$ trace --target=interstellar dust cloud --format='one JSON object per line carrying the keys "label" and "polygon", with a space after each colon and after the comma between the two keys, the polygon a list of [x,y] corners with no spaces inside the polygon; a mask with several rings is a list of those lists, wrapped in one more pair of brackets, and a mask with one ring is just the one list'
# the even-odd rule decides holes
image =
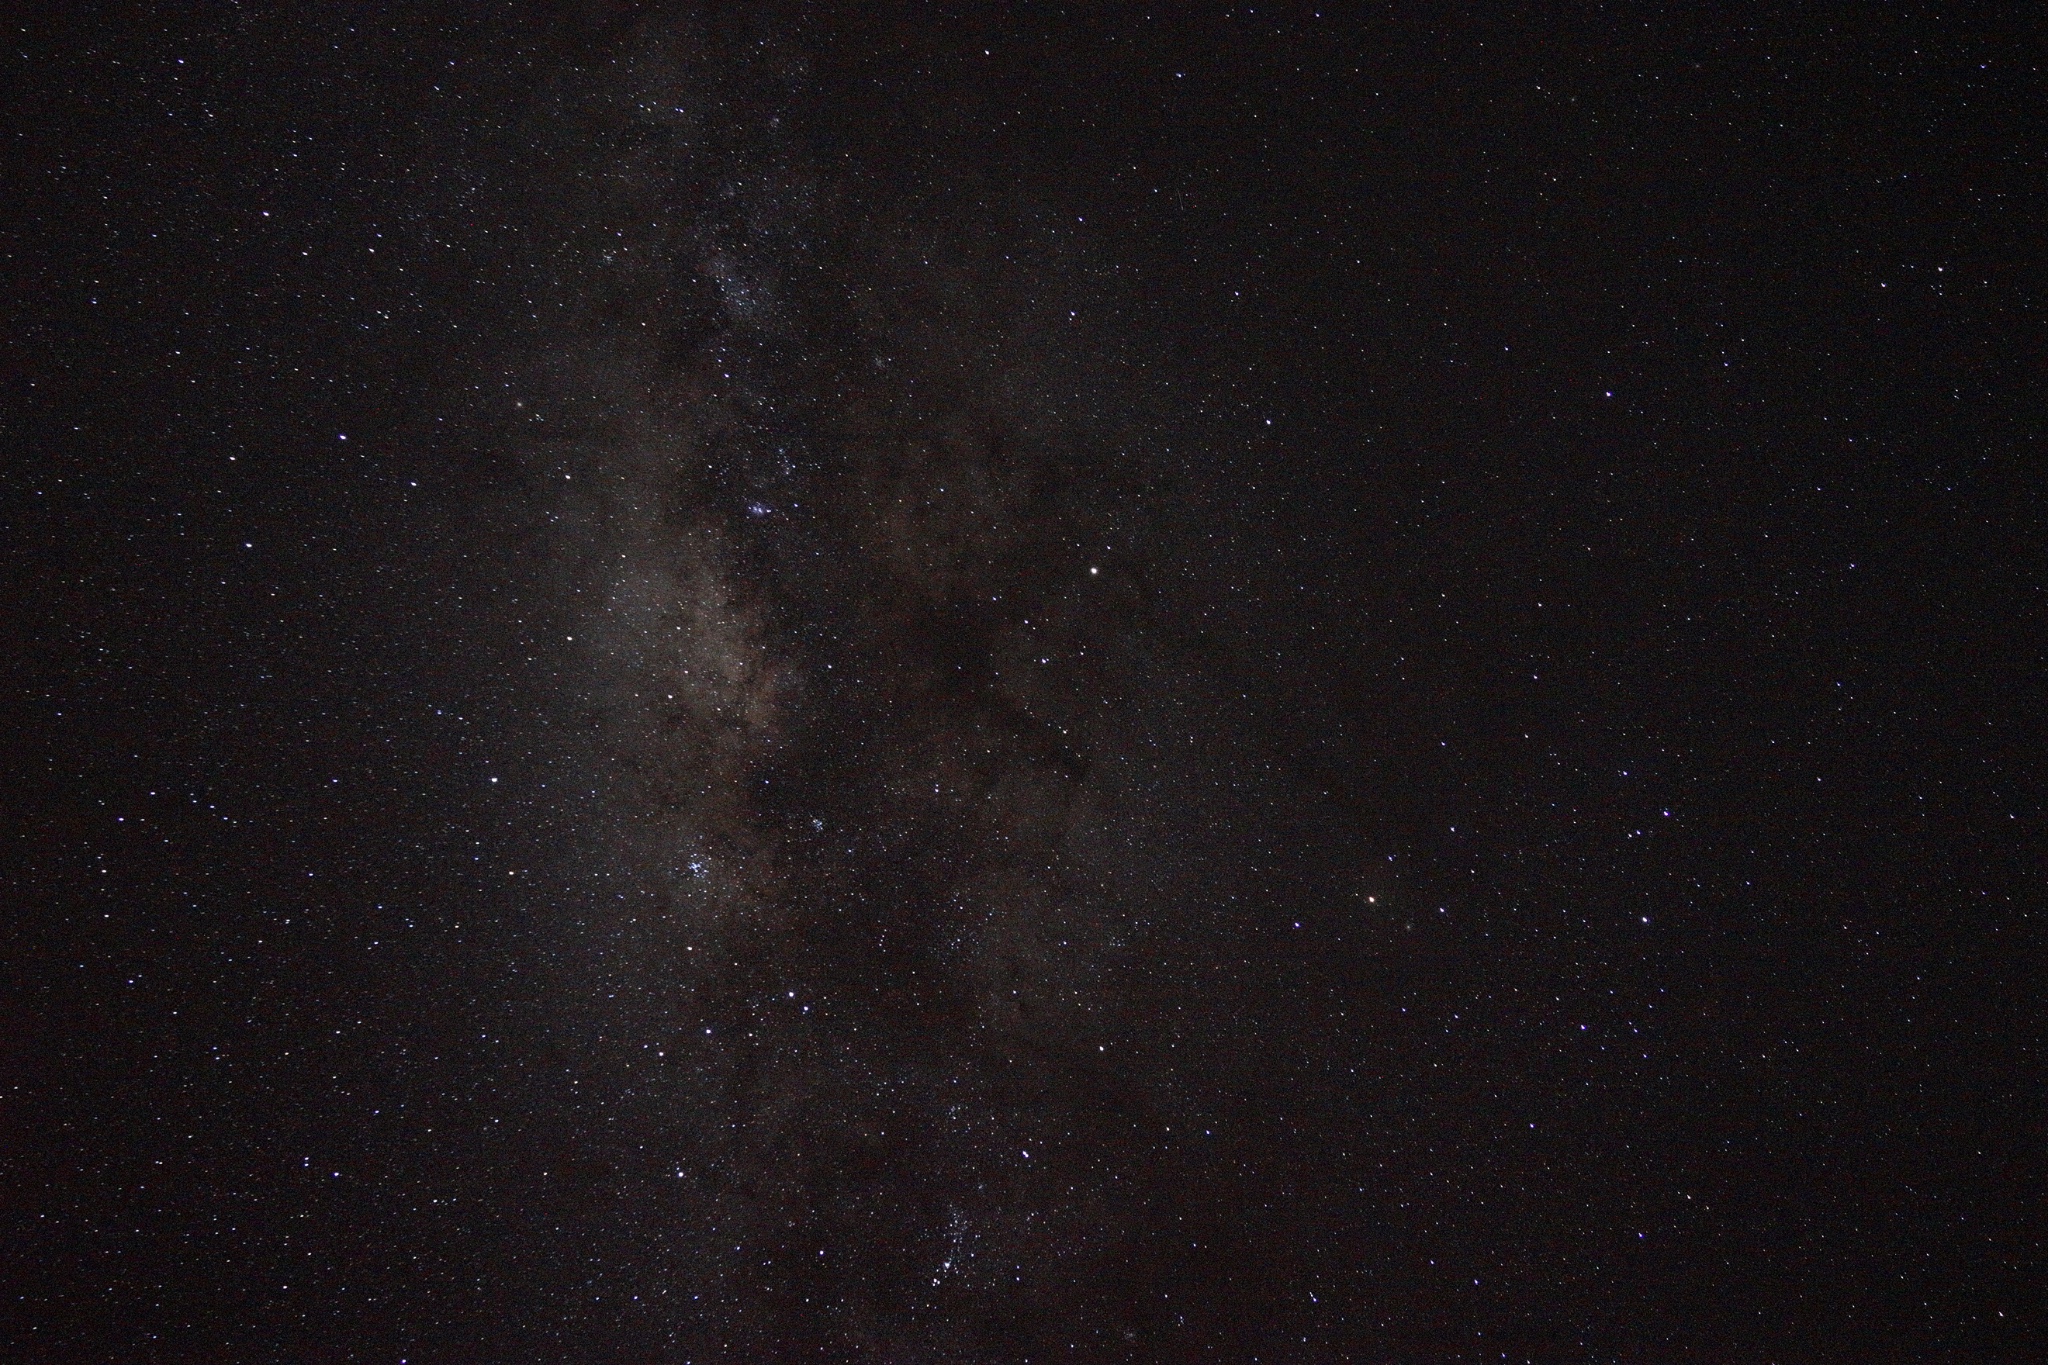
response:
{"label": "interstellar dust cloud", "polygon": [[595,1270],[664,1303],[669,1333],[711,1341],[889,1343],[897,1358],[949,1358],[1130,1307],[1156,1231],[1180,1216],[1164,1172],[1195,1051],[1171,1021],[1212,930],[1204,904],[1229,897],[1252,783],[1205,735],[1211,703],[1167,648],[1174,593],[1158,576],[1175,460],[1158,389],[1117,321],[1118,278],[1056,214],[996,188],[905,196],[807,142],[804,63],[783,46],[647,20],[541,103],[534,133],[560,216],[534,303],[543,339],[498,365],[487,388],[530,491],[538,646],[530,769],[561,801],[552,893],[535,909],[569,1057],[617,1141],[587,1157],[577,1216],[634,1230],[640,1260]]}

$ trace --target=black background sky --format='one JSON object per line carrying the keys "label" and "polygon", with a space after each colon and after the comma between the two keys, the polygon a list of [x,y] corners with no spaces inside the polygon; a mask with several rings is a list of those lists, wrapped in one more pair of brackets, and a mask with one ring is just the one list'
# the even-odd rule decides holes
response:
{"label": "black background sky", "polygon": [[68,8],[9,20],[5,181],[6,946],[0,988],[0,1340],[17,1360],[2034,1360],[2042,1349],[2042,602],[2037,73],[2020,16],[1902,6],[789,6],[205,4]]}

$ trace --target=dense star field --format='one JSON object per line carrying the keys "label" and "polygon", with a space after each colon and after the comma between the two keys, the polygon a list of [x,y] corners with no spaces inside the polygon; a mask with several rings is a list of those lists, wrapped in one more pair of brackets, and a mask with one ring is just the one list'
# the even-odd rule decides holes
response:
{"label": "dense star field", "polygon": [[2012,1361],[2041,1359],[2044,1332],[2042,614],[2037,73],[2021,21],[1841,7],[1523,12],[1511,7],[219,3],[24,16],[8,22],[4,475],[7,930],[0,968],[0,1355],[24,1362]]}

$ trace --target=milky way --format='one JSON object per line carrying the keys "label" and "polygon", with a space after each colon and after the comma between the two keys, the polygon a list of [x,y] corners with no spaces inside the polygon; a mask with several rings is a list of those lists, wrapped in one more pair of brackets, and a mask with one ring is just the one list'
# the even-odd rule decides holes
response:
{"label": "milky way", "polygon": [[1176,431],[1188,431],[1119,327],[1117,271],[1091,257],[1077,227],[996,188],[905,201],[799,150],[801,59],[779,41],[746,47],[676,25],[645,25],[623,40],[620,60],[561,90],[548,171],[566,223],[545,337],[475,385],[523,467],[551,661],[525,761],[579,812],[546,877],[562,891],[540,911],[555,1007],[606,1118],[587,1160],[603,1173],[580,1215],[612,1220],[605,1283],[663,1300],[679,1340],[885,1345],[894,1353],[1023,1351],[1044,1332],[1106,1339],[1185,1314],[1169,1293],[1135,1294],[1168,1224],[1183,1223],[1214,1075],[1175,1022],[1219,933],[1217,908],[1255,897],[1264,845],[1302,823],[1253,761],[1210,738],[1225,712],[1175,655],[1173,560]]}

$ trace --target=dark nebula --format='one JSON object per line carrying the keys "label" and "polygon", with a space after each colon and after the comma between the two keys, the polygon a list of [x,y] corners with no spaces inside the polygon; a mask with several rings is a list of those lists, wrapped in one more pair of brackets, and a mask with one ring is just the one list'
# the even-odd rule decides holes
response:
{"label": "dark nebula", "polygon": [[[636,1140],[599,1183],[608,1219],[661,1207],[670,1226],[647,1230],[663,1287],[721,1299],[737,1351],[828,1349],[978,1358],[1051,1349],[1075,1335],[1118,1344],[1207,1310],[1158,1287],[1157,1243],[1183,1240],[1181,1186],[1202,1183],[1203,1056],[1175,1057],[1174,1013],[1205,987],[1199,960],[1283,909],[1255,842],[1304,832],[1321,797],[1260,776],[1176,619],[1199,608],[1171,571],[1202,548],[1164,511],[1195,476],[1137,338],[1122,333],[1126,287],[1071,226],[996,186],[915,195],[831,165],[801,139],[800,58],[776,31],[648,22],[635,27],[615,63],[551,93],[582,115],[552,199],[565,206],[558,324],[480,392],[521,464],[543,572],[525,601],[561,643],[518,783],[569,788],[582,818],[545,871],[566,922],[547,955],[584,1064],[623,1100]],[[1354,888],[1321,871],[1289,896],[1346,897]],[[1248,829],[1245,793],[1259,786],[1275,812]],[[1369,875],[1356,833],[1337,857]]]}
{"label": "dark nebula", "polygon": [[989,5],[336,4],[82,7],[11,21],[4,392],[10,926],[0,969],[0,1358],[25,1362],[2016,1362],[2043,1358],[2042,543],[2037,315],[2038,81],[2016,21],[1887,11]]}

